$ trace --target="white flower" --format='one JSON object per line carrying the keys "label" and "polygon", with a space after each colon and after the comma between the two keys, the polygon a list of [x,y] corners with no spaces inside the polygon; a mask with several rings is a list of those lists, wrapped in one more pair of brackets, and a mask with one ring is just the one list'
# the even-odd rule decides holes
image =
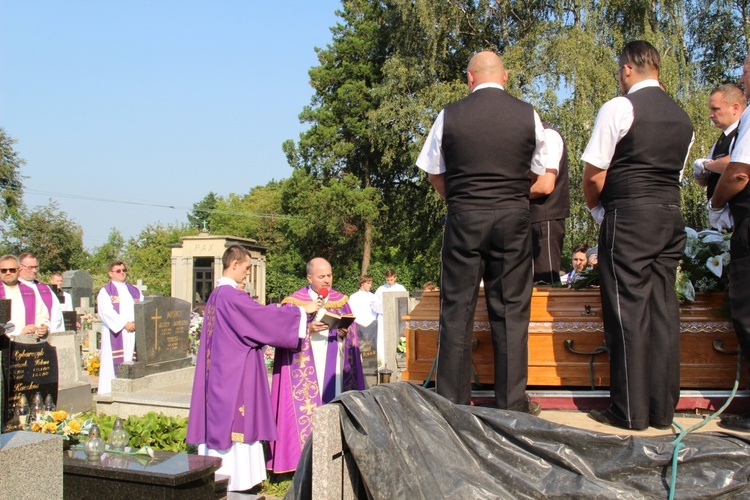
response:
{"label": "white flower", "polygon": [[708,259],[706,263],[706,267],[715,275],[718,277],[722,277],[723,264],[722,266],[723,255],[716,255],[718,256],[713,256]]}
{"label": "white flower", "polygon": [[684,252],[688,257],[693,258],[698,254],[699,248],[701,242],[697,232],[693,229],[685,226],[685,230],[687,234],[687,239],[686,246]]}
{"label": "white flower", "polygon": [[724,243],[724,238],[719,232],[708,230],[704,230],[706,231],[701,231],[701,237],[702,241],[706,244],[717,243]]}

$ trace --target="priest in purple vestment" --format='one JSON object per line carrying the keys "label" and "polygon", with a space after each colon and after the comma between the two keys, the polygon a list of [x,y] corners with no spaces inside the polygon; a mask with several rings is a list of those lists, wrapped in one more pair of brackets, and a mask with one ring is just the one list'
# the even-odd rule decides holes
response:
{"label": "priest in purple vestment", "polygon": [[[271,457],[267,466],[277,474],[296,470],[302,448],[312,429],[312,413],[316,407],[329,402],[344,391],[365,389],[359,342],[355,322],[346,330],[329,330],[325,323],[310,318],[308,328],[310,335],[303,341],[300,349],[276,349],[272,387],[272,403],[276,418],[278,437],[270,446]],[[299,290],[281,302],[286,305],[297,306],[316,301],[324,297],[324,308],[337,314],[351,314],[347,296],[331,289],[333,280],[331,266],[325,259],[316,258],[307,263],[307,278],[310,285]]]}
{"label": "priest in purple vestment", "polygon": [[315,301],[298,308],[282,308],[274,305],[263,306],[253,300],[244,290],[238,289],[238,284],[246,281],[251,265],[249,252],[241,246],[232,245],[223,254],[223,276],[219,279],[206,304],[192,392],[186,442],[198,445],[199,454],[222,457],[222,466],[216,473],[230,476],[229,491],[247,490],[266,479],[265,459],[261,442],[276,440],[276,430],[271,404],[263,349],[267,344],[278,348],[297,349],[301,339],[307,338],[307,314],[314,314],[320,306]]}

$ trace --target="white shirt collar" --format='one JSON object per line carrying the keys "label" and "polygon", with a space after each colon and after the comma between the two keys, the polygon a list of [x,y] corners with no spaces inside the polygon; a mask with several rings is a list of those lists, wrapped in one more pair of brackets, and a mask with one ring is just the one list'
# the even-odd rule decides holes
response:
{"label": "white shirt collar", "polygon": [[635,84],[629,89],[628,94],[630,94],[641,89],[649,87],[660,87],[658,80],[654,79],[646,79]]}
{"label": "white shirt collar", "polygon": [[480,84],[475,87],[472,92],[485,88],[497,88],[501,90],[504,90],[503,86],[497,83],[491,82],[486,82],[481,84]]}
{"label": "white shirt collar", "polygon": [[726,128],[724,131],[725,136],[729,135],[730,133],[736,129],[739,123],[739,120],[738,120]]}
{"label": "white shirt collar", "polygon": [[224,276],[223,276],[217,280],[216,285],[217,287],[222,286],[230,285],[234,288],[236,288],[238,283],[231,278]]}

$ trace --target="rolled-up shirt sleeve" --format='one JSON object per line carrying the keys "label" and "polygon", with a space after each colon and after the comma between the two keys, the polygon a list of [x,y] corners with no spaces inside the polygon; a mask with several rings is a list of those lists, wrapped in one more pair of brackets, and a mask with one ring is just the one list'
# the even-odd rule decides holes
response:
{"label": "rolled-up shirt sleeve", "polygon": [[417,166],[428,174],[438,175],[446,172],[445,160],[442,151],[442,141],[444,117],[444,111],[441,110],[436,119],[429,133],[416,162]]}
{"label": "rolled-up shirt sleeve", "polygon": [[536,145],[534,153],[532,157],[531,166],[531,171],[538,175],[543,175],[546,171],[547,157],[546,136],[545,131],[538,113],[534,109],[535,135]]}
{"label": "rolled-up shirt sleeve", "polygon": [[626,97],[617,97],[605,103],[600,109],[596,119],[591,137],[582,156],[582,161],[603,170],[608,170],[618,143],[629,131],[634,119],[634,114],[631,102]]}

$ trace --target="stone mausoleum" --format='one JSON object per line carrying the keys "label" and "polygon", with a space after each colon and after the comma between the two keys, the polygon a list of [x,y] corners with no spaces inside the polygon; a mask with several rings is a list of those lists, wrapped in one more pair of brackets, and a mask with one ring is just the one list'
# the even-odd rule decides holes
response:
{"label": "stone mausoleum", "polygon": [[204,230],[199,235],[182,237],[182,242],[171,245],[171,296],[182,299],[192,304],[193,308],[204,305],[217,280],[223,274],[222,256],[226,248],[235,244],[245,247],[251,254],[251,267],[245,289],[255,299],[263,305],[266,301],[266,256],[267,248],[258,244],[254,239],[223,235],[213,235]]}

